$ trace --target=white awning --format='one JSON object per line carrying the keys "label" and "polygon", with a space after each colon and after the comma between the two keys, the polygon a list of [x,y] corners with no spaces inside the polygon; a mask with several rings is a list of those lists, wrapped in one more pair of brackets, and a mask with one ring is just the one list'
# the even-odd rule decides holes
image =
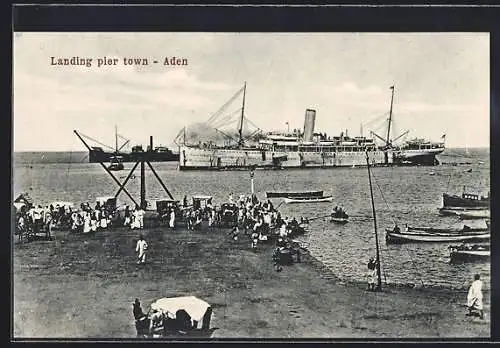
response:
{"label": "white awning", "polygon": [[201,200],[207,200],[212,199],[212,196],[204,195],[195,195],[191,198]]}
{"label": "white awning", "polygon": [[15,206],[16,210],[20,210],[24,205],[25,207],[25,203],[15,202],[12,204]]}
{"label": "white awning", "polygon": [[175,318],[175,313],[179,310],[183,309],[190,315],[192,320],[194,320],[198,322],[202,321],[203,317],[210,305],[206,302],[193,296],[187,296],[183,297],[162,298],[151,304],[151,309],[160,311],[167,314],[170,318]]}

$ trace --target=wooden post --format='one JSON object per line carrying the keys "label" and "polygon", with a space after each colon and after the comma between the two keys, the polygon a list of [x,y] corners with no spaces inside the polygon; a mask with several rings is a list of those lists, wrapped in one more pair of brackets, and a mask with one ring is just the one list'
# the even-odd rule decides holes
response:
{"label": "wooden post", "polygon": [[368,174],[370,189],[371,200],[374,223],[375,238],[376,246],[376,259],[377,281],[377,286],[376,290],[381,292],[382,288],[381,277],[380,259],[380,255],[378,239],[377,226],[375,209],[373,193],[370,166],[368,152],[366,152],[366,158],[367,164]]}
{"label": "wooden post", "polygon": [[250,173],[251,183],[251,193],[253,197],[254,194],[254,172],[252,168]]}
{"label": "wooden post", "polygon": [[125,189],[125,185],[126,185],[128,181],[131,177],[139,163],[140,162],[135,163],[135,164],[125,180],[120,186],[119,190],[117,192],[114,197],[117,198],[121,191]]}
{"label": "wooden post", "polygon": [[164,184],[159,176],[154,169],[150,162],[148,161],[147,163],[153,173],[157,179],[160,184],[166,192],[170,198],[171,199],[173,200],[174,199],[172,195]]}
{"label": "wooden post", "polygon": [[141,154],[141,177],[140,196],[140,207],[145,210],[147,208],[146,204],[147,205],[145,197],[146,197],[145,177],[144,155],[144,154],[145,153]]}

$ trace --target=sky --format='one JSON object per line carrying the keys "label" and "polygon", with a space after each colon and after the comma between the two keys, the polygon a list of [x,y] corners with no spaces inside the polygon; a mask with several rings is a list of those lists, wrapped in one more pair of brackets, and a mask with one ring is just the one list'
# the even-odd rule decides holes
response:
{"label": "sky", "polygon": [[[84,151],[85,147],[74,134],[73,129],[111,146],[115,143],[115,128],[133,144],[148,144],[150,134],[157,145],[174,146],[173,140],[183,127],[206,121],[246,83],[245,116],[264,131],[281,130],[303,128],[305,109],[310,108],[317,110],[315,130],[336,136],[347,129],[349,135],[360,136],[362,123],[365,136],[372,129],[380,135],[386,134],[380,124],[372,121],[385,119],[390,107],[391,93],[390,86],[395,85],[393,112],[393,138],[408,129],[410,138],[417,137],[437,141],[446,133],[446,147],[489,147],[490,90],[489,33],[25,33],[15,32],[13,38],[13,151]],[[52,58],[93,58],[91,67],[52,65]],[[166,57],[186,58],[189,63],[184,66],[163,65]],[[124,65],[123,58],[147,58],[149,65]],[[97,67],[97,59],[118,58],[118,64]],[[238,110],[242,102],[236,101],[227,111]]]}

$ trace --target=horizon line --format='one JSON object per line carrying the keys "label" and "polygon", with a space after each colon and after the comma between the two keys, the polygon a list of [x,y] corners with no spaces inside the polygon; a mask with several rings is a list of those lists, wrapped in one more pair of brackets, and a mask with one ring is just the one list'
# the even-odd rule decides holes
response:
{"label": "horizon line", "polygon": [[[13,153],[34,152],[87,152],[90,150],[82,150],[84,149],[76,151],[74,150],[15,150],[11,152]],[[488,149],[491,147],[489,146],[452,146],[450,147],[446,147],[445,150],[452,149]],[[176,147],[171,147],[174,148],[179,146],[174,146]]]}

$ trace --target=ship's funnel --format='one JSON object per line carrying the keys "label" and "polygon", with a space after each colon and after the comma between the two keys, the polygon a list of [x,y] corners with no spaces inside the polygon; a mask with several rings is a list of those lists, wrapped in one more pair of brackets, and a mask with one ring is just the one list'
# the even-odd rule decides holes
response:
{"label": "ship's funnel", "polygon": [[313,140],[313,136],[315,123],[316,110],[310,109],[306,109],[305,115],[304,128],[303,140],[306,141],[311,141]]}

